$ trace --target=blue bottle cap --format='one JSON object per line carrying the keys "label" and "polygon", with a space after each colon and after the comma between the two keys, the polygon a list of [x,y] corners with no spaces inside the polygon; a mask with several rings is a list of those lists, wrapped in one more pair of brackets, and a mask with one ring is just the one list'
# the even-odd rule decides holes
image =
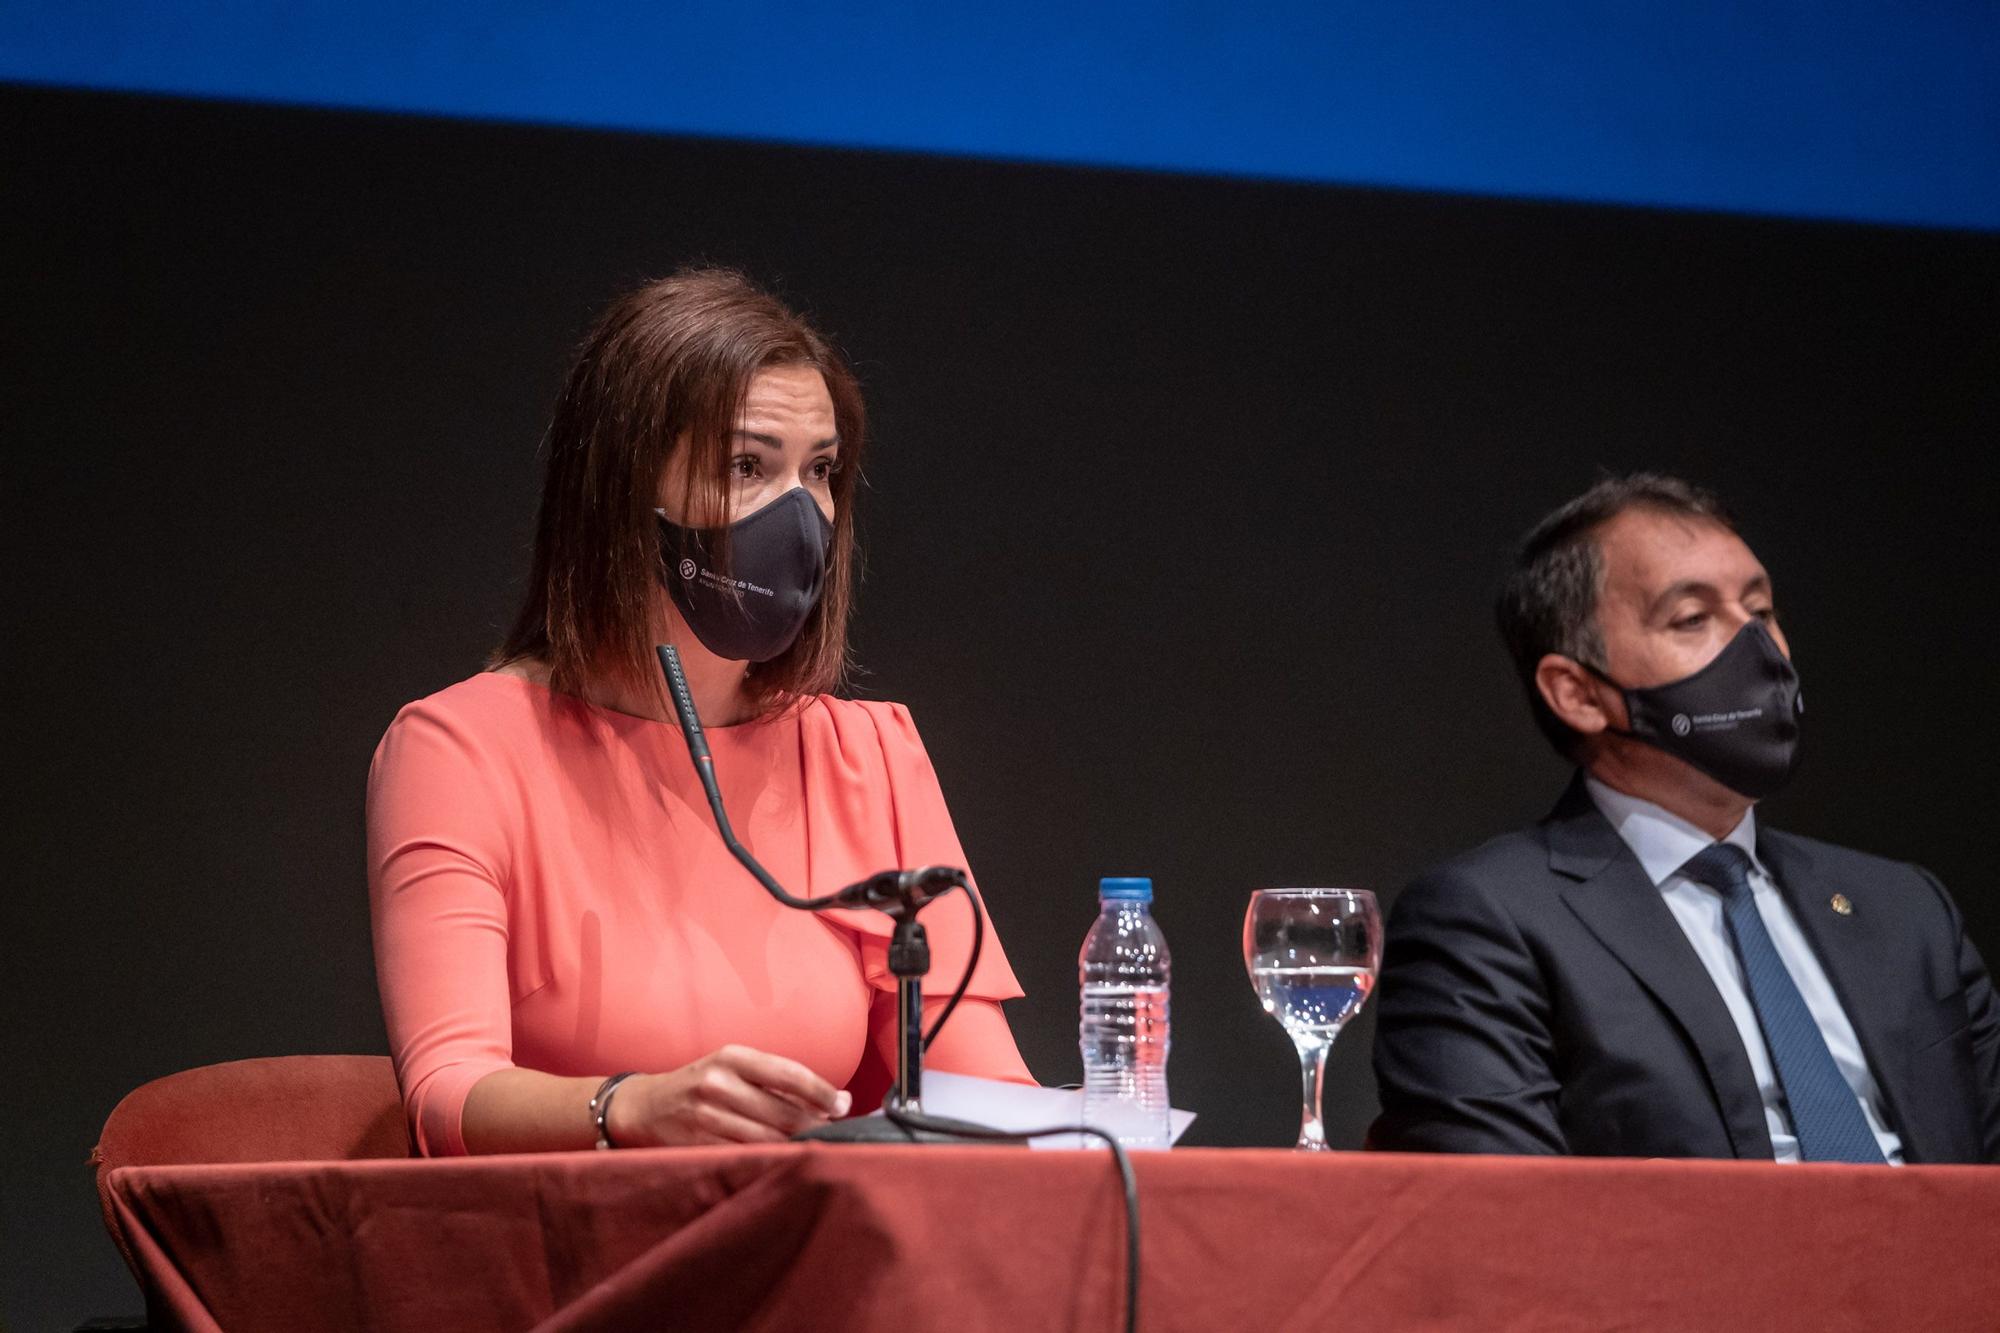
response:
{"label": "blue bottle cap", "polygon": [[1108,877],[1100,879],[1099,892],[1100,900],[1131,901],[1150,904],[1153,900],[1152,880],[1148,877]]}

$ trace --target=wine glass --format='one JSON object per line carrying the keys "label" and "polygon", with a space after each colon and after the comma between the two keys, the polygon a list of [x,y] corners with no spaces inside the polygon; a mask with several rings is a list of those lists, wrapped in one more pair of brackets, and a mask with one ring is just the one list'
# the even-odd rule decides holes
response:
{"label": "wine glass", "polygon": [[1264,1009],[1278,1019],[1298,1050],[1303,1080],[1303,1112],[1297,1149],[1327,1150],[1321,1114],[1321,1084],[1326,1056],[1343,1025],[1359,1011],[1372,990],[1382,951],[1381,917],[1374,895],[1364,890],[1304,888],[1253,891],[1245,918],[1243,940],[1245,963]]}

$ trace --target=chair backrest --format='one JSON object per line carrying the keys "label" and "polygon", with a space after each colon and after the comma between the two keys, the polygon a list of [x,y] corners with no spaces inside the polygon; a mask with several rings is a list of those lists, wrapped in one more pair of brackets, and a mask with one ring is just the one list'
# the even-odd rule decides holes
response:
{"label": "chair backrest", "polygon": [[391,1061],[385,1056],[305,1055],[235,1061],[187,1070],[149,1082],[127,1095],[108,1117],[92,1159],[100,1176],[120,1166],[330,1160],[407,1157],[412,1150]]}
{"label": "chair backrest", "polygon": [[391,1061],[385,1056],[309,1055],[241,1060],[196,1068],[155,1079],[130,1093],[111,1111],[91,1156],[105,1227],[136,1277],[145,1285],[144,1274],[122,1229],[107,1180],[115,1168],[137,1166],[410,1157],[412,1146]]}

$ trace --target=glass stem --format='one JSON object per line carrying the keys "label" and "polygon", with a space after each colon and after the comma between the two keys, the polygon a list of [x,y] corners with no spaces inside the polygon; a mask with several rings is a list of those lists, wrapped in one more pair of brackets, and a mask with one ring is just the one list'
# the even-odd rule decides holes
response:
{"label": "glass stem", "polygon": [[1325,1062],[1332,1043],[1325,1042],[1299,1043],[1297,1048],[1300,1059],[1303,1088],[1303,1102],[1301,1128],[1297,1148],[1303,1150],[1327,1150],[1321,1114],[1321,1088]]}

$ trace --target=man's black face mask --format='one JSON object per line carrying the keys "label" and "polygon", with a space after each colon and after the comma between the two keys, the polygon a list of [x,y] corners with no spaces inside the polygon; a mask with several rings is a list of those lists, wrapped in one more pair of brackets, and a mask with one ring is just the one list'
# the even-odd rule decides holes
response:
{"label": "man's black face mask", "polygon": [[1629,729],[1621,732],[1677,757],[1747,798],[1758,800],[1777,792],[1796,770],[1803,703],[1798,674],[1760,621],[1747,623],[1716,658],[1702,669],[1677,681],[1640,689],[1627,688],[1604,672],[1585,663],[1586,669],[1620,690],[1628,711]]}

